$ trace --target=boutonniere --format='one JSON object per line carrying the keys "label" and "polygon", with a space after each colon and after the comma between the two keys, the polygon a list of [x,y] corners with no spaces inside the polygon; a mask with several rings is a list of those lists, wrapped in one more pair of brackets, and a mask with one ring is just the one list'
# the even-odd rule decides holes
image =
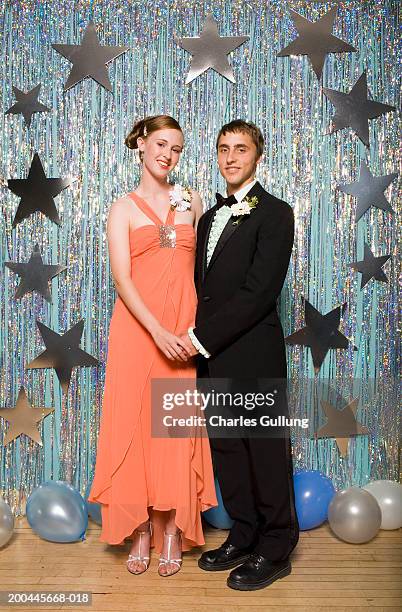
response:
{"label": "boutonniere", "polygon": [[230,207],[232,212],[232,216],[241,217],[233,222],[233,226],[239,224],[241,220],[245,215],[249,215],[253,209],[257,206],[258,202],[258,198],[256,196],[250,197],[246,196],[241,202],[234,204]]}
{"label": "boutonniere", "polygon": [[179,184],[175,184],[173,188],[169,193],[170,200],[171,204],[170,208],[173,210],[175,209],[180,212],[183,212],[191,208],[191,203],[192,197],[190,188],[187,186],[183,187],[183,186]]}

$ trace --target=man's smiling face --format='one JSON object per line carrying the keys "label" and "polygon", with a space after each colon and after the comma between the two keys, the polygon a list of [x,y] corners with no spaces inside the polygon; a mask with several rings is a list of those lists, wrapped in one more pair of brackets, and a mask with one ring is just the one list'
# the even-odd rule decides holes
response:
{"label": "man's smiling face", "polygon": [[257,148],[249,133],[240,132],[228,132],[220,136],[217,148],[218,156],[218,165],[221,173],[227,182],[228,194],[234,193],[253,180],[255,175],[257,165],[261,158],[257,158]]}

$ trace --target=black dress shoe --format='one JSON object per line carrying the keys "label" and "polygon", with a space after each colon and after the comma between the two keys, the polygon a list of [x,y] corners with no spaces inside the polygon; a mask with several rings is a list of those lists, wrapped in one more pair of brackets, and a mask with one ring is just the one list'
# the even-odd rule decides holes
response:
{"label": "black dress shoe", "polygon": [[204,552],[198,561],[198,566],[205,571],[219,571],[231,569],[245,562],[249,557],[253,549],[240,549],[231,544],[225,542],[217,549]]}
{"label": "black dress shoe", "polygon": [[253,553],[246,562],[241,565],[231,572],[227,580],[227,584],[230,588],[238,590],[251,591],[261,589],[268,586],[278,579],[286,576],[291,573],[291,565],[288,559],[281,561],[271,561],[257,553]]}

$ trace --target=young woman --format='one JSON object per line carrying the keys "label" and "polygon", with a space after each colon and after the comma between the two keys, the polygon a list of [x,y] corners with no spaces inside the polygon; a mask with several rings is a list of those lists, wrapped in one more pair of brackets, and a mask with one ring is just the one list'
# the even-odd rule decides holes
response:
{"label": "young woman", "polygon": [[200,196],[191,189],[168,183],[168,176],[178,162],[183,148],[183,133],[176,120],[166,114],[147,118],[136,123],[124,142],[131,149],[138,149],[142,168],[140,183],[135,190],[112,204],[108,219],[107,230],[111,267],[118,295],[110,325],[104,396],[95,473],[88,501],[101,503],[102,517],[102,531],[100,540],[112,544],[123,544],[125,538],[132,536],[132,545],[126,568],[132,573],[141,574],[148,568],[152,545],[160,552],[158,573],[162,576],[172,575],[181,568],[181,552],[204,543],[200,513],[217,504],[208,438],[152,438],[151,433],[151,382],[153,378],[195,378],[195,368],[180,337],[194,322],[196,307],[196,294],[193,280],[196,236],[195,228],[202,211]]}

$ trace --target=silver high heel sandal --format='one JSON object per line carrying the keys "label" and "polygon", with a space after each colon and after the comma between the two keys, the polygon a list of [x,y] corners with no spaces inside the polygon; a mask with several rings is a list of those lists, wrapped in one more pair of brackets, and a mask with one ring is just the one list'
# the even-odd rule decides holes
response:
{"label": "silver high heel sandal", "polygon": [[[171,558],[171,545],[173,537],[179,537],[180,547],[181,549],[181,536],[182,532],[180,530],[173,534],[164,533],[164,537],[168,537],[168,550],[166,558],[162,557],[159,558],[158,573],[161,577],[165,577],[170,576],[178,572],[181,568],[182,562],[182,558],[176,559]],[[166,569],[168,563],[173,564],[177,566],[174,570],[164,574],[160,572],[162,565]]]}
{"label": "silver high heel sandal", "polygon": [[[140,536],[138,546],[138,555],[133,555],[130,553],[126,562],[128,571],[133,574],[138,575],[144,573],[148,569],[149,565],[150,557],[148,556],[143,556],[139,553],[141,553],[142,535],[148,535],[152,538],[152,524],[153,523],[149,522],[149,529],[146,531],[142,531],[134,530],[134,533]],[[130,564],[135,562],[139,562],[144,565],[144,569],[138,571],[134,571],[130,569]]]}

